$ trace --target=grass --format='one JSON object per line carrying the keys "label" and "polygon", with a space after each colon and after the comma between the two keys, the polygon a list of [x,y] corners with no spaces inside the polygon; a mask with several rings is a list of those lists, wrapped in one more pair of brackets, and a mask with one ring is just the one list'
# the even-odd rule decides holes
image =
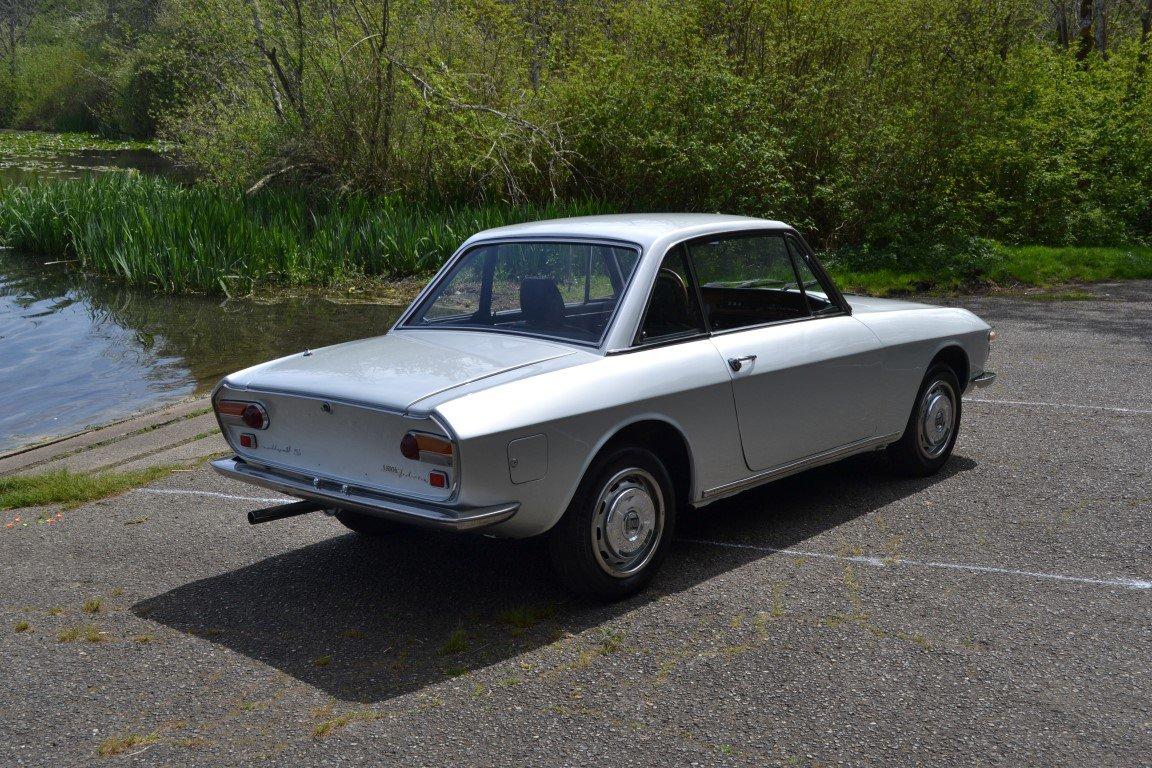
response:
{"label": "grass", "polygon": [[69,510],[91,501],[117,495],[130,489],[144,485],[169,474],[173,468],[169,465],[123,472],[110,471],[97,474],[72,473],[66,470],[0,478],[0,510],[18,509],[23,507],[62,504]]}
{"label": "grass", "polygon": [[[96,178],[44,181],[6,188],[0,198],[0,244],[19,251],[73,262],[75,267],[132,285],[168,292],[278,295],[318,287],[374,299],[384,281],[407,281],[402,298],[444,262],[463,240],[479,230],[529,220],[609,212],[607,205],[589,200],[541,205],[423,206],[391,198],[350,194],[330,196],[267,189],[250,197],[238,189],[183,185],[162,178],[110,173]],[[1048,286],[1107,280],[1152,277],[1152,247],[1005,246],[978,237],[928,246],[875,249],[864,246],[829,252],[823,259],[843,290],[880,296],[921,291],[944,292],[1003,285]],[[18,140],[0,137],[0,157],[5,145]],[[27,142],[48,140],[38,135]]]}
{"label": "grass", "polygon": [[110,175],[88,179],[47,181],[7,189],[0,201],[0,243],[18,251],[74,260],[81,269],[167,292],[246,293],[273,286],[320,285],[352,281],[361,276],[380,276],[394,279],[431,274],[469,236],[479,230],[528,220],[602,212],[604,206],[579,202],[538,206],[421,207],[393,199],[353,195],[310,197],[301,193],[266,191],[250,197],[238,190],[182,185],[156,177]]}
{"label": "grass", "polygon": [[101,757],[109,757],[121,754],[135,747],[143,747],[156,743],[159,739],[159,735],[155,733],[146,735],[131,733],[108,738],[99,745],[97,752]]}
{"label": "grass", "polygon": [[452,632],[444,643],[438,650],[438,654],[444,656],[458,654],[468,649],[468,633],[463,629],[457,629]]}
{"label": "grass", "polygon": [[89,643],[98,643],[103,642],[108,638],[102,629],[96,624],[90,624],[82,627],[78,626],[68,627],[60,631],[57,636],[59,642],[66,643],[74,642],[82,637]]}
{"label": "grass", "polygon": [[[1152,247],[1011,246],[978,240],[978,248],[961,247],[933,252],[934,259],[917,254],[886,254],[869,259],[842,258],[839,254],[827,258],[829,271],[844,291],[880,296],[916,292],[946,292],[993,287],[999,288],[1023,286],[1045,288],[1064,285],[1126,279],[1152,279]],[[1061,291],[1052,293],[1025,295],[1021,297],[1042,301],[1072,301],[1096,298],[1091,294],[1080,291]]]}
{"label": "grass", "polygon": [[13,628],[16,633],[21,633],[29,631],[31,626],[29,622],[25,620],[17,621]]}
{"label": "grass", "polygon": [[543,621],[551,618],[555,615],[556,607],[552,604],[544,604],[542,605],[529,605],[515,607],[501,612],[497,617],[500,621],[510,626],[512,635],[519,635],[536,626]]}
{"label": "grass", "polygon": [[0,157],[54,157],[62,153],[95,150],[121,150],[156,149],[154,143],[128,140],[114,140],[105,138],[95,134],[79,133],[57,133],[37,131],[13,131],[5,130],[0,132]]}
{"label": "grass", "polygon": [[100,613],[103,607],[101,598],[90,598],[84,602],[82,609],[85,613],[94,614]]}

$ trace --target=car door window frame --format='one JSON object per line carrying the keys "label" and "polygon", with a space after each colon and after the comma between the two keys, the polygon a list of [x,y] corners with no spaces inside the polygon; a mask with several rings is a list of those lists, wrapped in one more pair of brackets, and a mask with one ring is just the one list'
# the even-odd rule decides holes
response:
{"label": "car door window frame", "polygon": [[[712,242],[723,239],[735,239],[774,236],[778,236],[782,238],[792,271],[804,301],[807,314],[801,317],[767,321],[727,329],[713,330],[709,327],[708,333],[710,337],[774,326],[816,320],[851,313],[838,291],[827,292],[839,311],[816,314],[811,311],[794,258],[792,250],[787,241],[789,237],[798,242],[790,230],[780,229],[756,229],[722,233],[687,239],[681,243],[685,248],[689,268],[692,273],[702,308],[704,307],[703,294],[696,271],[696,261],[692,254],[691,245],[695,243]],[[815,269],[817,262],[810,258],[807,250],[802,250],[806,263],[826,290],[831,280],[824,271]],[[706,313],[705,315],[706,326],[710,326]]]}
{"label": "car door window frame", "polygon": [[[838,311],[834,312],[823,311],[819,314],[813,313],[812,318],[819,318],[837,316],[841,314],[851,314],[851,307],[846,300],[835,283],[819,261],[815,259],[814,254],[804,241],[791,231],[783,230],[784,236],[790,255],[799,254],[810,271],[820,284],[825,294]],[[794,269],[799,277],[799,271],[794,264]]]}
{"label": "car door window frame", "polygon": [[[634,332],[632,346],[606,351],[609,355],[644,350],[760,328],[851,315],[851,308],[822,265],[814,257],[811,250],[793,230],[780,228],[737,230],[687,238],[671,243],[660,257],[661,263],[673,249],[682,248],[690,282],[697,299],[697,311],[701,313],[705,330],[701,332],[644,342],[638,340],[647,316],[656,280],[649,286],[644,310]],[[822,311],[818,314],[810,312],[804,317],[772,321],[716,331],[710,329],[695,263],[689,248],[693,243],[713,241],[719,239],[779,235],[785,239],[786,250],[801,291],[804,291],[794,259],[793,250],[799,252],[837,311]],[[805,303],[807,307],[807,296],[804,292]]]}

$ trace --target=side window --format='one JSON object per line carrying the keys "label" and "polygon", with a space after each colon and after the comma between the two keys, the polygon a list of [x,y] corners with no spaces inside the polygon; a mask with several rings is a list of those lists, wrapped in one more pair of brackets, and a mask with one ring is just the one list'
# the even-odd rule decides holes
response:
{"label": "side window", "polygon": [[807,255],[793,237],[787,237],[786,241],[805,295],[809,309],[814,315],[829,310],[839,309],[829,297],[824,286],[812,270]]}
{"label": "side window", "polygon": [[587,301],[611,300],[616,298],[616,291],[612,279],[610,258],[614,255],[611,250],[597,246],[590,249],[590,260],[587,287]]}
{"label": "side window", "polygon": [[708,326],[713,332],[768,323],[809,317],[809,308],[782,234],[758,234],[753,235],[721,237],[689,244],[688,251],[700,283]]}
{"label": "side window", "polygon": [[703,332],[704,328],[701,314],[682,246],[676,246],[667,253],[654,280],[638,341],[644,343]]}

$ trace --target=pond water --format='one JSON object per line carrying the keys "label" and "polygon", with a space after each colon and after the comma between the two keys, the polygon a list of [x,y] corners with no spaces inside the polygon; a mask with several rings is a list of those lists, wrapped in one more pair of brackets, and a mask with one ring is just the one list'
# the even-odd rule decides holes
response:
{"label": "pond water", "polygon": [[207,391],[226,374],[255,363],[309,348],[384,333],[402,310],[397,306],[340,304],[322,300],[288,300],[270,304],[180,295],[161,295],[132,290],[71,272],[62,267],[0,251],[0,389],[7,405],[0,409],[0,453],[46,438],[74,433],[88,426],[102,424]]}
{"label": "pond water", "polygon": [[[386,332],[401,310],[398,306],[340,304],[317,299],[288,300],[270,304],[182,295],[171,296],[130,289],[71,271],[51,257],[26,257],[0,249],[0,391],[5,397],[0,412],[0,454],[48,438],[67,435],[208,391],[223,375],[252,364],[297,351]],[[130,169],[144,173],[181,174],[165,158],[148,150],[87,150],[32,158],[0,157],[0,188],[38,178],[65,178]]]}

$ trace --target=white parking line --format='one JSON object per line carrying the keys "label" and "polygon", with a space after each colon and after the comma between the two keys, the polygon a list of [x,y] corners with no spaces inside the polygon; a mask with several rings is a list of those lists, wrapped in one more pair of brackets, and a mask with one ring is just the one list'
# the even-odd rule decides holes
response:
{"label": "white parking line", "polygon": [[680,541],[702,545],[759,551],[769,553],[865,564],[878,567],[895,566],[910,566],[1027,577],[1031,578],[1143,590],[1152,589],[1152,581],[1136,579],[1103,579],[969,564],[860,556],[846,556],[788,548],[778,548],[756,545],[687,538],[681,538]]}
{"label": "white parking line", "polygon": [[[778,548],[756,545],[687,538],[681,538],[677,540],[702,545],[759,551],[769,553],[864,564],[877,567],[896,566],[910,566],[1027,577],[1040,579],[1143,590],[1152,589],[1152,581],[1136,579],[1104,579],[967,564],[877,557],[873,556],[848,556],[791,548]],[[265,503],[286,502],[287,497],[253,497],[187,489],[167,489],[139,488],[134,492],[167,495],[186,495]]]}
{"label": "white parking line", "polygon": [[134,492],[167,495],[188,495],[227,499],[231,500],[248,501],[267,503],[291,501],[290,497],[258,497],[234,495],[208,491],[177,489],[139,488]]}
{"label": "white parking line", "polygon": [[1152,415],[1152,410],[1142,409],[1133,409],[1117,407],[1062,403],[1035,401],[1023,401],[975,398],[965,398],[965,402],[983,403],[987,404],[1060,408],[1103,411],[1132,414]]}

